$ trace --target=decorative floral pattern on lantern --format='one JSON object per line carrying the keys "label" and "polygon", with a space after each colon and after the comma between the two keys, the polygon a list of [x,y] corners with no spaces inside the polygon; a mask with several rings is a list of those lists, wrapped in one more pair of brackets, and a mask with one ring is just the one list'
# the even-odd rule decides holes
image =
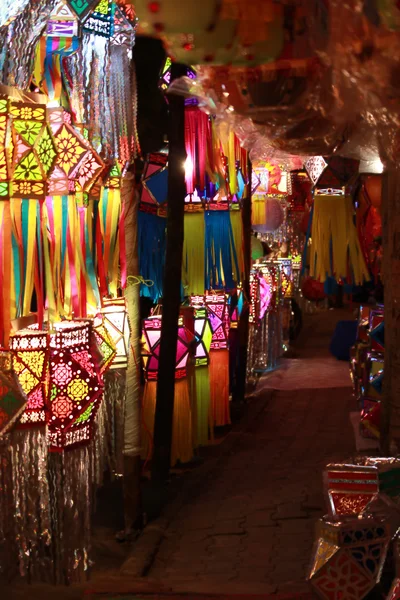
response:
{"label": "decorative floral pattern on lantern", "polygon": [[128,364],[130,340],[130,329],[125,298],[116,298],[109,300],[104,300],[101,312],[104,326],[110,337],[116,350],[116,354],[110,367],[112,369],[126,368]]}
{"label": "decorative floral pattern on lantern", "polygon": [[336,521],[320,520],[318,524],[317,537],[313,554],[311,568],[308,577],[312,586],[320,598],[330,600],[341,598],[351,600],[362,600],[373,590],[380,580],[390,541],[390,533],[388,525],[381,519],[377,517],[371,518],[356,518],[344,521]]}
{"label": "decorative floral pattern on lantern", "polygon": [[91,344],[92,326],[89,321],[81,322],[64,322],[56,324],[54,330],[50,335],[50,372],[48,433],[50,445],[54,450],[61,450],[89,442],[91,438],[92,422],[102,399],[103,383],[98,366],[94,360],[90,349]]}
{"label": "decorative floral pattern on lantern", "polygon": [[0,351],[0,438],[8,431],[23,412],[27,402],[27,398],[20,385],[16,374],[12,367],[12,362],[11,353],[7,351]]}
{"label": "decorative floral pattern on lantern", "polygon": [[48,367],[48,337],[47,332],[31,329],[25,329],[15,333],[10,336],[10,349],[12,360],[12,367],[18,378],[21,387],[28,400],[24,411],[19,422],[20,426],[35,426],[46,423],[47,409],[47,389]]}
{"label": "decorative floral pattern on lantern", "polygon": [[[162,319],[161,315],[156,315],[144,320],[143,324],[142,347],[143,345],[142,355],[146,380],[157,380],[158,374]],[[190,340],[183,323],[182,317],[179,317],[178,326],[178,334],[175,373],[175,378],[180,379],[186,377],[186,368],[189,355],[189,348]]]}
{"label": "decorative floral pattern on lantern", "polygon": [[229,307],[226,294],[224,292],[219,294],[211,294],[203,296],[192,296],[190,300],[192,306],[196,308],[196,309],[206,306],[213,334],[211,346],[211,350],[227,349],[228,347],[230,323],[229,311]]}
{"label": "decorative floral pattern on lantern", "polygon": [[194,321],[196,349],[195,352],[195,365],[198,366],[208,365],[209,361],[209,352],[210,352],[213,334],[210,321],[207,313],[207,309],[205,308],[199,308],[195,310],[195,317]]}
{"label": "decorative floral pattern on lantern", "polygon": [[324,474],[324,485],[328,500],[329,509],[332,516],[342,516],[357,515],[362,512],[375,494],[379,491],[378,470],[374,467],[368,467],[353,465],[336,465],[332,464],[327,466]]}

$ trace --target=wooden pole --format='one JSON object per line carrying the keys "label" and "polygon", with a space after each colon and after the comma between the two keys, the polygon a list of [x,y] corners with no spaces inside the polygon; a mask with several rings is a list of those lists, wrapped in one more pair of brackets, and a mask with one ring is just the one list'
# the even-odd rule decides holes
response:
{"label": "wooden pole", "polygon": [[[168,96],[169,106],[169,121],[168,134],[169,146],[168,179],[167,235],[162,308],[162,322],[156,403],[154,430],[154,448],[152,464],[152,483],[158,488],[163,487],[169,476],[171,448],[175,382],[175,368],[179,312],[181,300],[181,278],[184,232],[184,207],[186,191],[184,163],[186,159],[185,143],[184,98],[172,94]],[[173,63],[171,67],[171,81],[185,75],[188,67]]]}
{"label": "wooden pole", "polygon": [[[247,192],[242,204],[243,241],[244,263],[244,272],[243,289],[246,300],[250,300],[250,281],[251,259],[251,218],[252,214],[251,209],[252,171],[252,165],[249,159],[248,164],[248,180]],[[239,322],[238,329],[239,351],[239,358],[236,377],[236,388],[233,395],[233,401],[243,401],[245,397],[246,389],[247,357],[249,330],[249,306],[246,302]]]}

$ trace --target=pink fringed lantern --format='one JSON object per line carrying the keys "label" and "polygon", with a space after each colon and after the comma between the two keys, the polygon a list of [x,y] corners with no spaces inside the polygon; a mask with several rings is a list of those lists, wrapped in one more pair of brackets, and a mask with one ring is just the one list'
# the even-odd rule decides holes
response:
{"label": "pink fringed lantern", "polygon": [[[150,381],[157,380],[158,374],[159,358],[161,335],[162,317],[159,315],[150,317],[143,322],[143,334],[142,338],[143,350],[142,354],[146,379]],[[184,326],[182,317],[179,318],[175,374],[176,379],[180,379],[186,376],[186,369],[189,356],[189,346],[190,342],[189,337]]]}

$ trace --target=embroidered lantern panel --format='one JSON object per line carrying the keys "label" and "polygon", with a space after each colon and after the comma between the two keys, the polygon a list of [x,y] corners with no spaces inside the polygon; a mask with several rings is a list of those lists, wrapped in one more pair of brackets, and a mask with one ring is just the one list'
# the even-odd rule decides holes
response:
{"label": "embroidered lantern panel", "polygon": [[50,373],[48,434],[51,447],[56,450],[60,450],[91,441],[91,425],[102,397],[103,383],[98,367],[95,363],[91,351],[91,324],[88,320],[80,322],[64,322],[56,324],[54,330],[50,335]]}
{"label": "embroidered lantern panel", "polygon": [[9,430],[24,411],[26,405],[27,399],[19,383],[18,378],[12,367],[12,360],[11,353],[7,351],[0,351],[0,437],[9,431]]}
{"label": "embroidered lantern panel", "polygon": [[333,464],[327,466],[324,475],[324,486],[328,501],[329,510],[331,515],[340,517],[360,514],[365,508],[372,498],[379,490],[378,470],[374,467],[369,467],[353,465]]}
{"label": "embroidered lantern panel", "polygon": [[130,328],[125,298],[116,298],[109,300],[104,300],[101,312],[103,319],[103,324],[111,339],[115,348],[116,353],[110,368],[115,369],[126,368],[128,364],[130,339]]}
{"label": "embroidered lantern panel", "polygon": [[25,329],[15,333],[10,336],[10,348],[12,359],[12,367],[18,378],[21,387],[26,395],[28,400],[24,411],[19,422],[19,426],[35,426],[46,423],[47,411],[48,358],[48,337],[47,332],[33,329]]}
{"label": "embroidered lantern panel", "polygon": [[209,354],[210,352],[213,334],[211,325],[206,308],[202,307],[195,310],[195,319],[194,323],[195,331],[195,341],[196,345],[195,354],[195,366],[200,366],[209,365]]}
{"label": "embroidered lantern panel", "polygon": [[320,520],[317,527],[316,541],[308,578],[320,598],[327,600],[340,599],[362,600],[371,592],[380,581],[383,567],[387,554],[390,541],[390,533],[388,525],[381,519],[372,517],[337,521]]}
{"label": "embroidered lantern panel", "polygon": [[[150,317],[143,321],[142,349],[142,355],[146,380],[157,380],[158,374],[159,358],[161,337],[162,317],[159,315]],[[183,323],[183,318],[179,316],[178,327],[178,335],[176,356],[175,369],[175,378],[180,379],[185,377],[187,373],[186,369],[189,356],[189,350],[190,340]]]}

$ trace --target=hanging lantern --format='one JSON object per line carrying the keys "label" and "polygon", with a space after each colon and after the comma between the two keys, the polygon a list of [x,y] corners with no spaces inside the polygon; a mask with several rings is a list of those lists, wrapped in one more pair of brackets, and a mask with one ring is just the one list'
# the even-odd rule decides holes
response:
{"label": "hanging lantern", "polygon": [[93,334],[101,356],[99,366],[100,373],[103,374],[110,368],[116,356],[116,348],[110,335],[103,322],[103,316],[99,315],[94,319],[93,328]]}
{"label": "hanging lantern", "polygon": [[[148,381],[157,380],[158,374],[159,358],[161,337],[162,317],[159,315],[150,317],[143,321],[143,332],[142,339],[143,349],[142,353],[145,376]],[[183,379],[186,375],[186,368],[189,357],[189,350],[190,340],[183,323],[183,318],[179,316],[178,327],[178,335],[176,356],[175,379]]]}
{"label": "hanging lantern", "polygon": [[101,312],[104,326],[110,337],[116,350],[116,354],[110,367],[112,369],[126,368],[128,364],[130,337],[130,329],[125,298],[117,298],[109,300],[104,300]]}
{"label": "hanging lantern", "polygon": [[0,351],[0,437],[9,431],[9,430],[24,411],[26,406],[27,398],[19,382],[16,374],[12,367],[12,362],[11,353],[7,351]]}
{"label": "hanging lantern", "polygon": [[140,202],[140,209],[146,211],[156,211],[158,207],[166,203],[168,192],[168,154],[160,152],[149,155],[145,164],[142,177],[142,190]]}
{"label": "hanging lantern", "polygon": [[207,310],[210,321],[213,334],[211,346],[211,350],[227,349],[228,345],[230,324],[229,313],[229,306],[227,301],[227,297],[225,293],[218,294],[212,294],[204,296],[191,296],[191,305],[197,308],[205,306]]}
{"label": "hanging lantern", "polygon": [[264,224],[259,224],[253,225],[253,229],[261,233],[270,233],[276,231],[282,224],[284,220],[284,211],[281,202],[276,198],[272,198],[267,197],[264,202]]}
{"label": "hanging lantern", "polygon": [[304,279],[302,286],[302,292],[305,299],[311,301],[317,301],[325,299],[326,295],[324,291],[324,284],[310,277]]}
{"label": "hanging lantern", "polygon": [[12,369],[17,375],[20,386],[26,395],[28,400],[24,411],[19,422],[20,426],[35,426],[46,423],[47,409],[47,389],[48,367],[48,336],[47,332],[33,329],[25,329],[15,333],[10,336],[10,351],[12,359]]}
{"label": "hanging lantern", "polygon": [[242,285],[239,285],[236,292],[237,298],[236,304],[232,312],[231,317],[231,329],[236,329],[238,326],[239,320],[241,316],[243,310],[244,304],[244,294]]}
{"label": "hanging lantern", "polygon": [[278,263],[280,266],[281,282],[280,282],[282,294],[283,298],[293,298],[293,279],[292,260],[284,258],[278,258]]}
{"label": "hanging lantern", "polygon": [[198,366],[208,365],[209,361],[209,356],[213,335],[211,325],[208,316],[206,308],[199,308],[195,310],[195,320],[194,324],[195,328],[195,340],[196,344],[195,357],[195,365]]}
{"label": "hanging lantern", "polygon": [[90,349],[92,330],[91,323],[87,321],[75,322],[64,321],[55,325],[54,330],[50,335],[50,358],[49,399],[48,434],[50,445],[53,450],[59,451],[90,442],[92,435],[92,424],[102,399],[103,389],[103,380]]}

